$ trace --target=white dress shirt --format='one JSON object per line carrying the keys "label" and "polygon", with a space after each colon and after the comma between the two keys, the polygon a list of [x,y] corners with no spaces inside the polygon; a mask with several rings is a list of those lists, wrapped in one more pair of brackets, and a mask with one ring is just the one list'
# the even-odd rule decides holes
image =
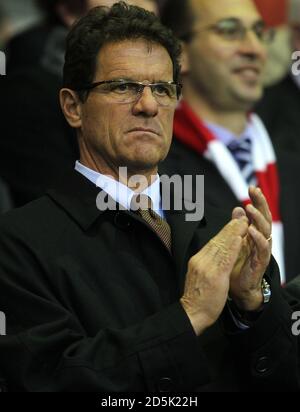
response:
{"label": "white dress shirt", "polygon": [[[76,161],[75,170],[80,173],[87,178],[87,179],[107,193],[113,200],[122,206],[127,210],[130,210],[130,207],[132,198],[136,193],[128,187],[122,183],[108,176],[95,171],[85,166],[78,161]],[[158,173],[153,183],[140,193],[146,195],[152,200],[153,209],[160,217],[164,218],[164,214],[161,205],[160,178]]]}

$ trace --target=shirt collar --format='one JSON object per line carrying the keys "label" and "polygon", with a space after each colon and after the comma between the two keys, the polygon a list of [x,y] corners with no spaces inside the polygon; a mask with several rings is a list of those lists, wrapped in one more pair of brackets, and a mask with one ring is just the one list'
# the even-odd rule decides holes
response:
{"label": "shirt collar", "polygon": [[[85,166],[78,161],[76,161],[75,170],[80,173],[84,176],[96,186],[100,188],[110,195],[111,198],[125,208],[125,209],[130,210],[130,206],[132,198],[136,193],[121,182],[117,181],[110,177],[102,174],[91,169]],[[161,205],[160,183],[160,179],[159,175],[157,175],[154,182],[149,186],[141,193],[146,195],[150,197],[153,205],[153,210],[157,213],[162,216]]]}
{"label": "shirt collar", "polygon": [[251,124],[252,123],[248,122],[245,129],[242,134],[238,135],[235,134],[226,128],[222,126],[215,124],[207,122],[205,124],[208,129],[213,133],[215,137],[225,145],[228,146],[234,142],[238,141],[237,140],[241,142],[243,140],[247,138],[252,140],[252,134],[251,130],[252,130]]}

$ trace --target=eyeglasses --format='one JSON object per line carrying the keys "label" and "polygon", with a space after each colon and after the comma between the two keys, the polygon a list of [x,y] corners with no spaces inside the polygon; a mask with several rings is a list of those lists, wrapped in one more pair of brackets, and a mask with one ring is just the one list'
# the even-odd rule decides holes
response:
{"label": "eyeglasses", "polygon": [[114,102],[122,104],[137,102],[143,93],[146,86],[150,88],[153,96],[159,105],[167,107],[176,104],[181,94],[182,85],[174,82],[147,83],[122,80],[109,80],[107,81],[96,82],[77,90],[78,91],[89,91],[97,88],[97,91],[103,94],[109,95]]}
{"label": "eyeglasses", "polygon": [[262,43],[267,44],[272,42],[274,38],[275,34],[275,30],[271,28],[267,28],[264,21],[259,21],[249,28],[245,27],[243,23],[239,19],[233,18],[221,20],[215,24],[206,27],[186,35],[185,38],[188,39],[192,38],[194,35],[202,31],[211,30],[216,33],[225,40],[230,41],[243,41],[246,37],[247,33],[249,30],[254,32],[256,36]]}

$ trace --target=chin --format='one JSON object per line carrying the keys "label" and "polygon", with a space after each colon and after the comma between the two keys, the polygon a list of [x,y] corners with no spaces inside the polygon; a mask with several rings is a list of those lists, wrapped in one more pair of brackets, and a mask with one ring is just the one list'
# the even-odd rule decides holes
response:
{"label": "chin", "polygon": [[158,167],[158,165],[159,161],[148,159],[134,159],[128,164],[128,168],[129,168],[132,170],[141,171],[145,171],[154,169]]}
{"label": "chin", "polygon": [[161,161],[164,157],[164,151],[151,148],[148,148],[148,150],[138,150],[135,154],[131,159],[131,164],[134,164],[138,166],[142,169],[144,168],[148,169],[156,167]]}
{"label": "chin", "polygon": [[134,172],[134,171],[138,172],[141,171],[150,170],[156,167],[159,161],[160,160],[156,157],[134,156],[123,156],[119,158],[118,164],[122,167],[127,167],[127,169]]}
{"label": "chin", "polygon": [[249,86],[244,88],[240,90],[240,96],[244,98],[244,100],[246,100],[254,102],[254,103],[261,99],[263,95],[263,90],[260,84],[255,86]]}
{"label": "chin", "polygon": [[236,95],[236,99],[235,99],[239,109],[241,108],[241,105],[245,110],[249,110],[252,109],[255,104],[262,98],[262,92],[257,92],[247,93],[243,92],[245,93],[237,93]]}

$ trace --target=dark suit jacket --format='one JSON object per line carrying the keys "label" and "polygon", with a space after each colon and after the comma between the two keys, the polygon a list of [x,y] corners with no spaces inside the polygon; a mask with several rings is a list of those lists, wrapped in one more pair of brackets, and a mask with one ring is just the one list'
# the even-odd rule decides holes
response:
{"label": "dark suit jacket", "polygon": [[300,148],[300,90],[290,76],[287,76],[277,85],[267,88],[263,98],[258,105],[256,109],[257,112],[261,117],[270,134],[271,137],[276,146],[281,149],[297,153],[299,160]]}
{"label": "dark suit jacket", "polygon": [[[281,151],[277,151],[281,190],[280,207],[284,226],[285,244],[285,260],[287,281],[300,274],[300,262],[299,258],[300,236],[300,185],[299,181],[300,171],[300,167],[298,156]],[[187,175],[204,175],[205,179],[205,198],[229,215],[235,206],[239,206],[239,202],[230,188],[213,164],[174,138],[170,152],[167,158],[160,168],[161,173]]]}
{"label": "dark suit jacket", "polygon": [[274,389],[292,390],[298,388],[297,338],[292,336],[290,327],[292,308],[282,296],[276,264],[272,262],[267,277],[272,287],[272,300],[253,327],[247,331],[237,330],[226,308],[219,321],[202,336],[197,338],[179,301],[182,294],[189,257],[198,251],[224,225],[224,218],[207,206],[205,218],[199,222],[185,222],[185,211],[171,211],[166,214],[172,229],[173,245],[173,257],[143,220],[133,213],[126,211],[99,211],[95,205],[97,189],[82,176],[74,172],[64,187],[0,219],[0,309],[7,316],[7,336],[0,338],[0,369],[11,391],[126,391],[261,390]]}

